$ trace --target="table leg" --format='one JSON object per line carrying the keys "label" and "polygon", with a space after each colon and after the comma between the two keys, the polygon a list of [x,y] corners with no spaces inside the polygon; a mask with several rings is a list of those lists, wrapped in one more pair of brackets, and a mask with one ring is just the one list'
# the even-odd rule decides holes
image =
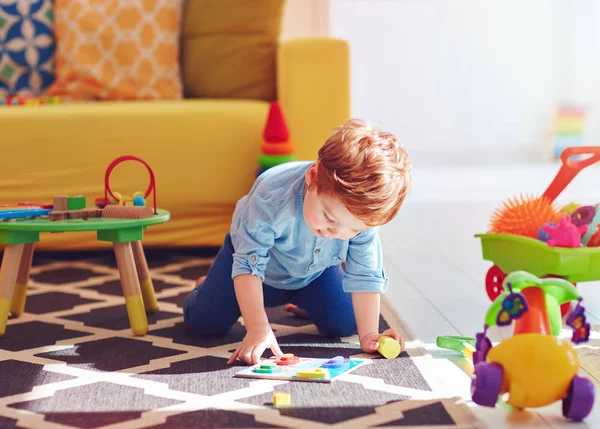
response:
{"label": "table leg", "polygon": [[129,319],[131,328],[134,334],[140,336],[144,335],[148,330],[148,324],[137,273],[132,249],[131,242],[114,242],[113,245],[117,264],[119,271]]}
{"label": "table leg", "polygon": [[154,312],[158,310],[158,303],[156,298],[152,280],[150,274],[141,241],[132,241],[132,245],[134,257],[141,288],[142,295],[146,311],[149,312]]}
{"label": "table leg", "polygon": [[27,293],[28,285],[34,250],[35,243],[25,243],[23,247],[22,253],[18,270],[15,287],[11,303],[10,311],[14,316],[18,317],[24,312]]}
{"label": "table leg", "polygon": [[6,245],[0,269],[0,336],[3,336],[6,330],[6,326],[12,298],[19,268],[21,257],[23,250],[23,244],[18,244],[14,245]]}

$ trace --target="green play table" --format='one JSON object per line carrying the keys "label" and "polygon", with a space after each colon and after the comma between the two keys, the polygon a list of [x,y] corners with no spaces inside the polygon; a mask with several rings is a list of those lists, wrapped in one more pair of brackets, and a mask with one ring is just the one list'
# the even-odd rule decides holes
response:
{"label": "green play table", "polygon": [[131,328],[135,335],[144,335],[148,329],[146,313],[159,310],[142,245],[143,233],[149,226],[165,223],[170,219],[170,212],[158,208],[153,217],[142,219],[126,219],[104,218],[74,219],[51,221],[46,216],[30,219],[22,219],[0,222],[0,244],[6,244],[0,270],[0,336],[4,335],[9,312],[18,317],[24,310],[28,283],[35,243],[40,241],[40,233],[61,233],[91,231],[96,231],[98,240],[112,242],[119,271]]}

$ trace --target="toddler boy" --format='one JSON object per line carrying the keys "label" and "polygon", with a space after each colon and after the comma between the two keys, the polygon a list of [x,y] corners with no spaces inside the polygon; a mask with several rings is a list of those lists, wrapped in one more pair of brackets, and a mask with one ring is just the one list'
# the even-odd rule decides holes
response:
{"label": "toddler boy", "polygon": [[241,315],[247,332],[243,342],[231,356],[228,364],[238,359],[250,365],[259,363],[264,350],[269,348],[276,357],[282,355],[264,308],[288,304],[288,309],[298,315],[308,317],[322,335],[340,337],[358,334],[362,351],[373,353],[378,347],[377,339],[383,334],[402,342],[398,332],[391,328],[379,334],[380,296],[389,287],[382,261],[382,251],[378,228],[393,219],[401,207],[411,183],[411,162],[399,139],[391,133],[380,131],[361,120],[350,120],[338,128],[320,149],[316,162],[290,162],[269,169],[257,178],[249,193],[237,202],[230,230],[208,273],[186,299],[184,306],[184,319],[187,326],[198,335],[226,335]]}

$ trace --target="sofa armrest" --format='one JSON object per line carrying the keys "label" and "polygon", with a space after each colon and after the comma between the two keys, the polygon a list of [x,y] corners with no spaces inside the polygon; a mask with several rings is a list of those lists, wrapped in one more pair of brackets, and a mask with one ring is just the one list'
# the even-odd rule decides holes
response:
{"label": "sofa armrest", "polygon": [[341,124],[350,118],[350,90],[349,47],[346,41],[340,39],[324,37],[326,38],[301,38],[279,42],[277,57],[277,84],[278,100],[282,107],[290,133],[290,138],[296,145],[296,156],[301,160],[316,160],[318,150],[332,132],[333,128]]}

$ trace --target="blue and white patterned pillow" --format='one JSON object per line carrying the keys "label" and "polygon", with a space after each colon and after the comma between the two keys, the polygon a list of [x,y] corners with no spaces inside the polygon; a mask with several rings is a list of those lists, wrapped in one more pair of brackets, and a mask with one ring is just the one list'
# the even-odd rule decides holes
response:
{"label": "blue and white patterned pillow", "polygon": [[53,0],[0,0],[0,93],[11,96],[18,95],[40,95],[54,80],[55,43],[54,32]]}

